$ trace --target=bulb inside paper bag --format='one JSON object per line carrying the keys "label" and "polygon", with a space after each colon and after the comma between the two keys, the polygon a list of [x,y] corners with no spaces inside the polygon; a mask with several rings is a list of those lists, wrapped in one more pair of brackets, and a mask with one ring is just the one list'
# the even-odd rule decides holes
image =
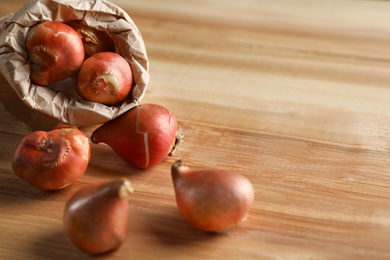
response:
{"label": "bulb inside paper bag", "polygon": [[[72,1],[62,0],[32,0],[16,13],[8,15],[0,20],[0,71],[5,80],[0,80],[0,91],[8,94],[1,97],[0,101],[5,109],[32,128],[46,128],[59,123],[63,123],[78,126],[87,126],[106,122],[137,106],[144,96],[149,81],[148,64],[148,59],[145,46],[140,32],[128,14],[119,7],[107,1],[97,0]],[[99,103],[88,101],[70,94],[69,91],[62,91],[57,88],[48,88],[39,86],[32,83],[30,77],[30,71],[25,44],[27,32],[33,25],[44,21],[57,21],[66,23],[72,21],[77,21],[94,29],[106,32],[110,35],[115,44],[115,51],[127,60],[132,70],[134,79],[134,85],[130,94],[123,103],[116,106],[107,106]]]}

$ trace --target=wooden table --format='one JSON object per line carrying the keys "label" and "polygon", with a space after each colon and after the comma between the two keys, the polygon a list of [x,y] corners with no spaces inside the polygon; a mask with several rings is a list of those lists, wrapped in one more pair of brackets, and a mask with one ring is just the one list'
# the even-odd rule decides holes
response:
{"label": "wooden table", "polygon": [[[159,103],[174,112],[184,130],[185,138],[176,154],[155,167],[142,171],[132,168],[104,145],[93,145],[91,162],[85,174],[79,181],[65,189],[55,192],[44,192],[30,186],[13,174],[10,163],[13,153],[21,138],[31,130],[0,108],[0,259],[88,259],[88,255],[74,247],[63,232],[62,213],[65,201],[78,189],[89,183],[125,177],[130,179],[136,191],[129,200],[131,209],[128,239],[120,249],[97,259],[383,259],[390,256],[390,24],[390,1],[242,0],[203,0],[197,1],[159,0],[137,1],[112,0],[127,11],[141,30],[149,56],[151,80],[143,103]],[[211,235],[191,229],[183,222],[176,207],[169,166],[178,158],[184,158],[192,168],[227,168],[247,176],[255,186],[255,201],[247,221],[227,234]],[[1,1],[0,16],[16,11],[25,4],[26,0]]]}

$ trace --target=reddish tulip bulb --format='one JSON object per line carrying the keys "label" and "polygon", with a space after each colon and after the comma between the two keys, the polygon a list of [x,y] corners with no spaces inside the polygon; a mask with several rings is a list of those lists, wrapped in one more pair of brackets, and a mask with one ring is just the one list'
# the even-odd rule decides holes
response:
{"label": "reddish tulip bulb", "polygon": [[128,62],[123,57],[118,54],[110,52],[102,52],[93,55],[84,62],[78,74],[77,79],[76,92],[83,98],[87,100],[101,103],[107,105],[116,105],[124,101],[128,96],[132,88],[132,84],[133,80],[131,68]]}
{"label": "reddish tulip bulb", "polygon": [[89,163],[91,152],[89,140],[86,135],[75,127],[61,126],[49,132],[41,131],[32,132],[24,137],[21,141],[16,150],[12,162],[12,167],[15,174],[32,185],[44,190],[55,190],[63,188],[74,182],[83,175]]}
{"label": "reddish tulip bulb", "polygon": [[169,154],[173,152],[182,138],[181,128],[178,127],[175,115],[162,106],[154,104],[144,104],[136,107],[130,110],[121,116],[107,122],[98,128],[92,133],[91,138],[93,143],[98,143],[102,142],[107,144],[120,156],[128,163],[133,166],[139,168],[145,168],[153,166],[159,163]]}
{"label": "reddish tulip bulb", "polygon": [[32,82],[41,86],[47,86],[57,81],[63,80],[77,72],[81,66],[84,60],[84,49],[82,41],[76,31],[69,26],[63,23],[54,21],[46,21],[33,26],[28,32],[26,40],[26,46],[28,55],[30,62],[30,67],[31,71],[30,75]]}
{"label": "reddish tulip bulb", "polygon": [[247,218],[248,212],[254,200],[254,191],[251,182],[244,176],[237,173],[225,170],[214,169],[202,170],[192,170],[183,164],[183,160],[178,160],[172,166],[171,170],[177,205],[182,217],[189,225],[198,230],[212,232],[224,232],[236,226]]}
{"label": "reddish tulip bulb", "polygon": [[85,252],[92,254],[100,254],[117,249],[123,244],[127,237],[128,233],[128,194],[134,192],[128,180],[116,180],[114,181],[98,183],[88,185],[82,188],[71,197],[66,203],[63,216],[63,222],[65,231],[72,243]]}

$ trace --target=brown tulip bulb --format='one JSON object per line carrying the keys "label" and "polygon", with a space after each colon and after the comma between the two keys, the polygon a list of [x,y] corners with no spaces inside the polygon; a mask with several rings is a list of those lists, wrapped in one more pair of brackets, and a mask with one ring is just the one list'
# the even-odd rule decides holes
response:
{"label": "brown tulip bulb", "polygon": [[71,197],[66,203],[63,216],[64,230],[74,245],[86,252],[92,254],[99,254],[111,251],[117,249],[123,244],[127,237],[128,231],[128,194],[133,191],[129,180],[120,180],[90,184],[82,188]]}

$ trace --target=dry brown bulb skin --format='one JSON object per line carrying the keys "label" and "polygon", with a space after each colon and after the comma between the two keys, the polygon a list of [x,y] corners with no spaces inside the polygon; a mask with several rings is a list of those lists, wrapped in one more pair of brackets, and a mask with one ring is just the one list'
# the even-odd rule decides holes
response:
{"label": "dry brown bulb skin", "polygon": [[67,25],[63,23],[54,21],[47,21],[36,24],[27,32],[26,45],[30,67],[30,75],[32,82],[40,86],[47,86],[55,82],[66,79],[71,76],[79,70],[84,60],[84,49],[83,44],[77,32]]}
{"label": "dry brown bulb skin", "polygon": [[184,164],[183,160],[178,160],[172,166],[171,170],[177,205],[182,217],[188,224],[194,228],[202,231],[219,233],[228,231],[239,224],[247,218],[248,212],[254,200],[254,191],[251,182],[244,176],[231,171],[216,169],[196,170],[192,170]]}
{"label": "dry brown bulb skin", "polygon": [[75,21],[69,21],[67,24],[73,28],[79,35],[82,40],[84,47],[85,54],[85,58],[88,58],[93,55],[100,52],[115,52],[115,45],[113,40],[110,35],[106,31],[102,31],[95,29],[83,24],[79,21],[73,20]]}
{"label": "dry brown bulb skin", "polygon": [[71,197],[66,203],[63,218],[64,228],[66,233],[74,245],[81,250],[90,254],[101,254],[117,249],[125,242],[128,232],[128,194],[134,192],[129,180],[124,179],[114,181],[90,184],[82,188]]}

